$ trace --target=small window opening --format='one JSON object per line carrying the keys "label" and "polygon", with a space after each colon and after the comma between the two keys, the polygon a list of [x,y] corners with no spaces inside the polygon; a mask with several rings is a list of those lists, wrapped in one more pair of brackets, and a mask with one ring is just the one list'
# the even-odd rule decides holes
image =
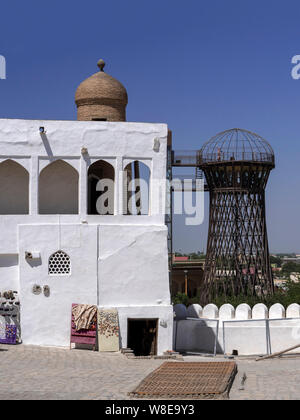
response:
{"label": "small window opening", "polygon": [[71,271],[71,264],[70,257],[64,252],[60,250],[51,255],[49,259],[48,274],[51,275],[69,275]]}

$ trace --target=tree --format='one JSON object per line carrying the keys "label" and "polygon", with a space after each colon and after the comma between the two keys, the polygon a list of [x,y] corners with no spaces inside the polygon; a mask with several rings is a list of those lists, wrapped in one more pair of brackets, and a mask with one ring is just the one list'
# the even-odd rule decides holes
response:
{"label": "tree", "polygon": [[282,267],[282,274],[287,277],[289,277],[292,272],[296,272],[300,273],[300,264],[293,262],[287,262],[289,263],[285,263]]}
{"label": "tree", "polygon": [[279,267],[281,267],[282,263],[282,261],[280,257],[270,256],[270,262],[271,264],[275,264]]}

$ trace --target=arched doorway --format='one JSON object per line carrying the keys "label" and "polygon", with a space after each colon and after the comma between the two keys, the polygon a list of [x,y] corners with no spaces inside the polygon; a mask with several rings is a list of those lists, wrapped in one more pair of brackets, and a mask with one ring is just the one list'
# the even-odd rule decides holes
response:
{"label": "arched doorway", "polygon": [[29,173],[25,168],[16,162],[10,159],[0,163],[0,214],[4,215],[29,214]]}
{"label": "arched doorway", "polygon": [[123,211],[125,215],[149,215],[150,182],[151,172],[147,165],[137,160],[130,163],[125,167],[124,172],[124,211]]}
{"label": "arched doorway", "polygon": [[103,160],[99,160],[94,163],[89,167],[88,174],[88,215],[114,215],[114,191],[115,171],[113,166],[109,163]]}
{"label": "arched doorway", "polygon": [[77,171],[69,164],[61,160],[53,162],[44,168],[40,174],[39,179],[39,214],[78,214],[78,184],[79,176]]}

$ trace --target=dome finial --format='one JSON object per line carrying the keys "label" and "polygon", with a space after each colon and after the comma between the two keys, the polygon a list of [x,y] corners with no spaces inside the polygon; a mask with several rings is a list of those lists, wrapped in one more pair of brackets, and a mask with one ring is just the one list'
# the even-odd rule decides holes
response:
{"label": "dome finial", "polygon": [[103,70],[104,68],[106,63],[105,63],[103,59],[100,59],[97,64],[97,65],[102,72],[105,70]]}
{"label": "dome finial", "polygon": [[82,82],[81,82],[76,91],[75,100],[77,107],[77,119],[83,121],[90,121],[94,120],[101,121],[126,121],[126,108],[128,101],[128,96],[125,88],[122,83],[103,71],[105,64],[104,60],[100,60],[96,63],[100,69]]}

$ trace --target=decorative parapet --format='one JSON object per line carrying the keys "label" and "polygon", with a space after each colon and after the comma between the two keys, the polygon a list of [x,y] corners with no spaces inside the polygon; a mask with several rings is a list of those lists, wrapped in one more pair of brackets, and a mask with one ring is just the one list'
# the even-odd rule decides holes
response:
{"label": "decorative parapet", "polygon": [[251,308],[247,303],[242,303],[235,308],[230,304],[224,304],[219,308],[214,304],[208,304],[203,308],[198,304],[193,304],[188,307],[182,304],[174,305],[175,320],[180,320],[188,318],[217,319],[224,321],[227,320],[274,319],[300,318],[300,304],[294,303],[285,308],[279,303],[273,304],[269,309],[262,303],[258,303]]}

